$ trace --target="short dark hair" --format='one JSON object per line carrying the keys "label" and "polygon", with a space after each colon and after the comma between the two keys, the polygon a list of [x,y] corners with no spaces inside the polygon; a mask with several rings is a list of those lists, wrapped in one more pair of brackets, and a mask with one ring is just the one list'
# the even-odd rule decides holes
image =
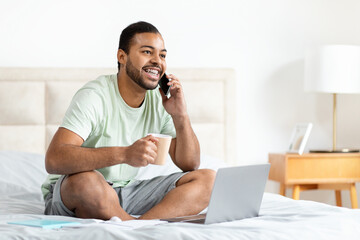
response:
{"label": "short dark hair", "polygon": [[[123,30],[120,36],[119,44],[119,48],[117,49],[121,49],[127,54],[129,53],[130,45],[132,40],[136,34],[141,33],[156,33],[161,35],[157,28],[151,24],[147,22],[141,21],[128,25],[124,30]],[[120,64],[118,61],[118,68],[120,71]]]}

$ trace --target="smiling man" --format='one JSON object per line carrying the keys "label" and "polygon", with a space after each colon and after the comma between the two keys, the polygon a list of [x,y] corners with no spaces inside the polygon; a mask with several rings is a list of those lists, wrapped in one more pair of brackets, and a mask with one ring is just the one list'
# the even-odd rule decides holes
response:
{"label": "smiling man", "polygon": [[[130,215],[140,215],[139,219],[155,219],[197,214],[208,205],[215,174],[212,170],[205,169],[197,170],[200,163],[200,152],[198,140],[192,129],[186,107],[181,81],[172,74],[166,75],[171,79],[170,98],[166,97],[157,86],[166,69],[166,51],[163,38],[154,26],[145,22],[138,22],[130,25],[121,32],[118,54],[118,74],[103,76],[88,83],[76,93],[57,132],[54,136],[46,154],[46,168],[50,175],[42,186],[45,202],[45,214],[72,216],[87,218],[110,219],[113,215],[125,220],[135,219]],[[139,168],[153,163],[157,155],[157,138],[146,135],[149,133],[160,133],[172,136],[169,153],[173,162],[183,171],[166,176],[161,176],[148,180],[135,180]]]}

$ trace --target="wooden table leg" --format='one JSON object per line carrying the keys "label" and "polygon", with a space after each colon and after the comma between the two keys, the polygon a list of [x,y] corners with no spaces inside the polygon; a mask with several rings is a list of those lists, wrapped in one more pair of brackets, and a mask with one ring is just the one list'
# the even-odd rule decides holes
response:
{"label": "wooden table leg", "polygon": [[342,190],[335,190],[336,201],[336,205],[340,207],[342,206],[341,191]]}
{"label": "wooden table leg", "polygon": [[294,185],[293,188],[293,199],[295,200],[299,200],[300,190],[300,185]]}
{"label": "wooden table leg", "polygon": [[352,208],[358,208],[357,195],[355,183],[352,183],[350,187],[350,195]]}
{"label": "wooden table leg", "polygon": [[285,191],[286,189],[285,184],[280,183],[280,190],[279,194],[283,196],[285,196]]}

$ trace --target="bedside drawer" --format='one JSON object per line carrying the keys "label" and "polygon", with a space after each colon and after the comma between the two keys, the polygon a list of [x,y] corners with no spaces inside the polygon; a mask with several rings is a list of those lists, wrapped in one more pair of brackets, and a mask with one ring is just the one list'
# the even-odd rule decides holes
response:
{"label": "bedside drawer", "polygon": [[360,154],[348,153],[350,154],[305,154],[301,155],[295,154],[269,154],[269,161],[271,164],[269,179],[281,182],[285,184],[298,184],[327,183],[343,183],[360,181]]}

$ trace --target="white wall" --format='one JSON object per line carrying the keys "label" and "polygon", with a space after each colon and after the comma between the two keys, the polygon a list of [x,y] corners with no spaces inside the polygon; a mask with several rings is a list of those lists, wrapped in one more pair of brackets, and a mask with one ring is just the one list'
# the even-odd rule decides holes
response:
{"label": "white wall", "polygon": [[[304,54],[306,47],[316,44],[360,44],[360,0],[282,0],[220,1],[206,0],[172,1],[147,1],[143,0],[131,1],[108,0],[98,1],[0,0],[0,66],[53,67],[116,67],[116,55],[119,35],[122,29],[132,22],[143,20],[153,23],[161,32],[165,40],[168,51],[168,67],[230,67],[236,70],[238,99],[233,106],[237,113],[238,159],[239,164],[259,163],[267,161],[267,153],[286,150],[293,127],[298,122],[313,122],[314,126],[307,148],[331,148],[331,135],[332,99],[330,95],[305,93],[303,89],[303,80]],[[360,147],[360,95],[340,95],[338,99],[338,147]],[[329,191],[310,191],[301,194],[301,198],[321,201],[334,204],[334,194]],[[279,186],[275,183],[268,183],[267,191],[277,192]],[[343,194],[345,206],[350,206],[347,191]]]}

